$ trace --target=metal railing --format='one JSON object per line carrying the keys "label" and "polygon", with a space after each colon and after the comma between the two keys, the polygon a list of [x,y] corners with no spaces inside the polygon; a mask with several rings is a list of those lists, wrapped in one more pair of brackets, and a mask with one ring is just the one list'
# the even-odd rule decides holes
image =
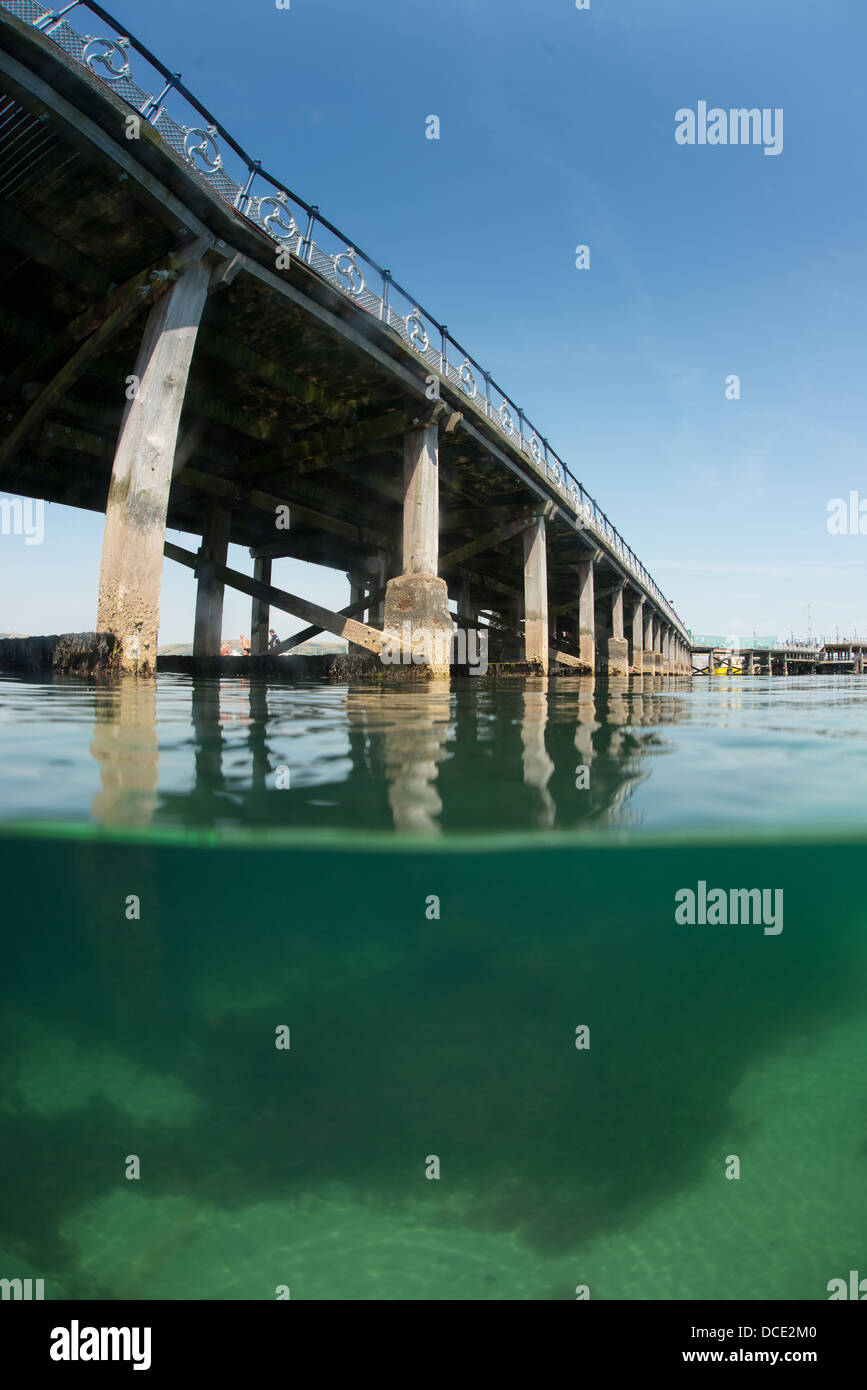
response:
{"label": "metal railing", "polygon": [[[48,37],[112,89],[176,151],[222,199],[272,240],[281,255],[303,262],[403,339],[435,373],[474,403],[556,493],[583,529],[600,539],[686,638],[686,631],[678,614],[593,497],[589,495],[543,435],[489,374],[425,308],[355,243],[248,154],[184,85],[180,73],[171,73],[142,43],[93,0],[77,0],[49,10],[34,0],[0,0],[0,6]],[[113,37],[80,34],[66,19],[73,10],[89,11],[113,32]],[[132,74],[128,58],[131,49],[148,69]],[[193,109],[201,120],[187,125],[185,106]]]}

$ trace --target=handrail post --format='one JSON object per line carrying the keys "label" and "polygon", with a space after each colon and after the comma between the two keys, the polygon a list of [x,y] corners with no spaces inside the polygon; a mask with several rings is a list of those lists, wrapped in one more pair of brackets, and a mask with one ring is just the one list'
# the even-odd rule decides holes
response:
{"label": "handrail post", "polygon": [[391,274],[390,270],[386,269],[382,271],[382,293],[380,311],[380,318],[388,327],[389,323],[389,286],[391,278]]}
{"label": "handrail post", "polygon": [[244,187],[236,196],[235,205],[236,209],[243,214],[246,214],[247,209],[251,200],[250,195],[250,190],[256,175],[261,170],[261,161],[255,161],[249,168],[248,178]]}
{"label": "handrail post", "polygon": [[305,235],[302,244],[300,260],[306,260],[309,265],[312,254],[312,234],[319,210],[318,205],[312,205],[309,210],[308,223]]}
{"label": "handrail post", "polygon": [[181,82],[181,75],[179,71],[173,74],[157,97],[150,97],[142,108],[141,114],[149,123],[154,124],[163,110],[161,103],[175,84]]}

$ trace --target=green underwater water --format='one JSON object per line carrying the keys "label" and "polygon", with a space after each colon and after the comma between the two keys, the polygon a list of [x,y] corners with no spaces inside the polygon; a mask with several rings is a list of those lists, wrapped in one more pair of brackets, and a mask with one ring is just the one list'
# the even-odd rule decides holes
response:
{"label": "green underwater water", "polygon": [[[766,692],[652,685],[566,690],[526,682],[514,693],[456,692],[432,757],[428,697],[375,707],[362,691],[364,736],[341,742],[347,692],[306,693],[276,694],[262,726],[225,727],[219,686],[199,691],[199,729],[187,746],[190,699],[173,686],[161,717],[142,720],[139,701],[93,724],[100,691],[50,686],[13,691],[19,714],[51,696],[64,702],[57,720],[42,720],[45,762],[69,769],[63,820],[46,774],[5,801],[0,853],[4,908],[0,1030],[0,1276],[45,1278],[47,1298],[271,1299],[285,1285],[294,1299],[573,1299],[580,1284],[600,1299],[827,1299],[827,1281],[867,1267],[867,952],[860,875],[865,861],[860,690]],[[676,892],[707,886],[783,889],[783,930],[768,935],[761,924],[683,925],[675,920]],[[0,747],[11,786],[26,782],[37,734],[0,722]],[[790,792],[806,765],[824,770],[809,795],[835,811],[828,830]],[[307,749],[285,794],[268,787],[285,737]],[[583,821],[575,806],[576,749],[592,775]],[[774,817],[756,815],[749,777],[778,808]],[[719,819],[690,825],[704,790]],[[326,800],[326,825],[303,807]],[[736,782],[749,804],[737,825]],[[140,1178],[126,1178],[129,1155],[140,1159]],[[589,1048],[575,1048],[579,1027],[589,1027]],[[289,1028],[290,1047],[275,1047],[277,1029]]]}
{"label": "green underwater water", "polygon": [[[594,1297],[824,1298],[828,1280],[862,1264],[867,1198],[867,1090],[863,1079],[867,1018],[863,912],[851,890],[863,862],[864,844],[572,846],[477,851],[157,846],[102,839],[7,836],[0,847],[7,894],[0,1164],[0,1250],[71,1297],[270,1298],[281,1283],[296,1297],[433,1298],[569,1297],[585,1281]],[[784,930],[772,937],[760,925],[682,926],[674,922],[674,892],[701,879],[716,885],[767,883],[785,890]],[[125,919],[128,894],[141,897],[141,921]],[[140,1156],[141,1180],[123,1177],[128,1154]],[[730,1154],[741,1157],[741,1179],[724,1178]],[[574,1047],[578,1026],[590,1026],[589,1050]],[[425,1178],[426,1159],[440,1158],[440,1180]],[[290,1027],[288,1051],[274,1047],[279,1026]],[[440,897],[440,920],[427,917],[430,894]]]}

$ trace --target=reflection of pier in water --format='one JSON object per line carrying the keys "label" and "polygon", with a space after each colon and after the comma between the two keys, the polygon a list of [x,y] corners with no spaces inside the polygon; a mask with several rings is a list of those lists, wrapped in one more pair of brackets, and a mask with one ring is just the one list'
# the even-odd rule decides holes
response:
{"label": "reflection of pier in water", "polygon": [[189,757],[192,786],[158,792],[157,701],[124,689],[99,714],[91,750],[101,765],[103,789],[93,803],[93,816],[107,824],[148,824],[155,820],[191,827],[396,831],[409,834],[592,827],[630,819],[626,804],[644,776],[644,753],[663,736],[647,729],[688,718],[689,707],[662,677],[616,679],[531,677],[494,690],[473,680],[447,687],[431,683],[382,688],[361,685],[295,690],[262,682],[197,680],[172,692],[174,703],[189,690],[191,735],[188,745],[163,754],[176,768],[178,758]]}

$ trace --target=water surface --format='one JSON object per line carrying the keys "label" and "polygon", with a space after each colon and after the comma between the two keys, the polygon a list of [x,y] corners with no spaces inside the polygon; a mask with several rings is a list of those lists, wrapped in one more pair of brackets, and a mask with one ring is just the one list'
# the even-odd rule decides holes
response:
{"label": "water surface", "polygon": [[[453,687],[283,686],[163,677],[155,685],[0,682],[0,858],[5,904],[0,1036],[0,1277],[44,1277],[50,1298],[267,1298],[285,1284],[295,1299],[571,1299],[581,1284],[596,1298],[827,1298],[827,1282],[863,1265],[867,1210],[867,953],[859,882],[867,844],[867,688],[857,679],[464,682]],[[709,886],[783,888],[785,925],[683,926],[674,921],[675,892],[704,880]]]}

